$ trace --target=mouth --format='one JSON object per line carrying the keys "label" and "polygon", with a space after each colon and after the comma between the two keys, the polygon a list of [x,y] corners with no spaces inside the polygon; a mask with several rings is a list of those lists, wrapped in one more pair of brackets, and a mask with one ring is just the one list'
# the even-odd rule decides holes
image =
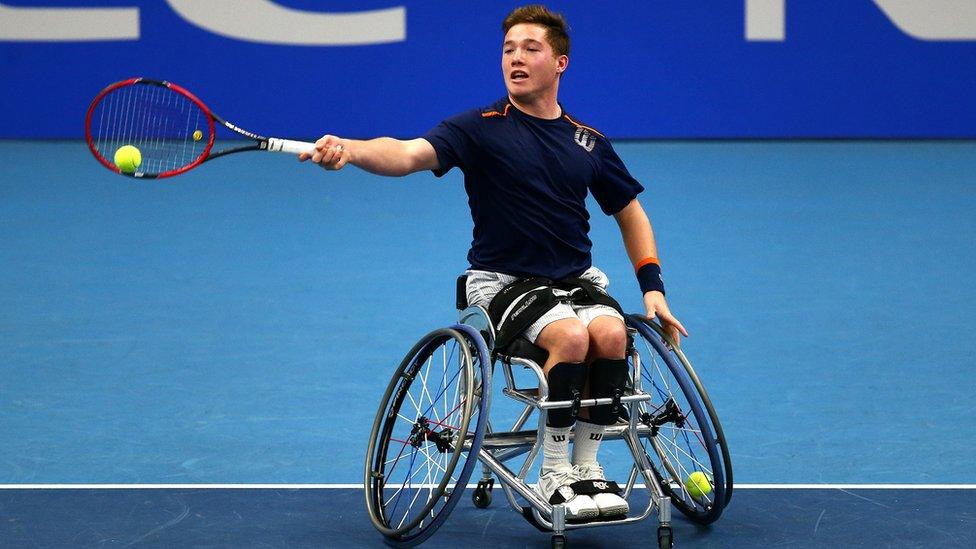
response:
{"label": "mouth", "polygon": [[515,70],[510,73],[510,80],[513,82],[520,82],[528,79],[528,75],[525,71],[519,70]]}

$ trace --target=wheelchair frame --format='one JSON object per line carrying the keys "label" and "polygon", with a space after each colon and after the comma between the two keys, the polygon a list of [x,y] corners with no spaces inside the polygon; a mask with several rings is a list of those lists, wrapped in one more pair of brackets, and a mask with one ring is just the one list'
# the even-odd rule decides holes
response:
{"label": "wheelchair frame", "polygon": [[[492,475],[498,478],[510,506],[538,529],[552,533],[552,547],[565,547],[568,530],[640,522],[658,510],[658,547],[671,548],[674,539],[671,524],[672,503],[695,522],[706,524],[716,520],[732,495],[732,471],[725,438],[712,405],[691,365],[657,325],[638,315],[628,315],[628,354],[632,368],[631,386],[617,402],[610,398],[584,399],[577,401],[548,401],[548,385],[541,365],[531,357],[500,354],[493,350],[495,331],[484,307],[470,306],[460,311],[459,324],[427,335],[410,351],[394,377],[376,417],[367,452],[365,475],[366,501],[371,520],[391,544],[405,546],[420,544],[444,522],[463,492],[476,460],[482,463],[482,475],[471,497],[477,507],[484,508],[491,503]],[[525,481],[543,445],[548,410],[576,406],[585,407],[618,403],[629,412],[626,422],[607,427],[603,440],[624,440],[635,460],[621,494],[628,501],[640,476],[650,497],[641,512],[624,517],[582,522],[567,522],[564,505],[550,505]],[[472,365],[470,374],[464,374],[456,393],[470,394],[471,401],[457,405],[479,413],[473,434],[466,426],[464,440],[443,425],[454,423],[427,419],[417,406],[418,417],[393,464],[394,468],[408,443],[418,448],[433,442],[441,453],[453,452],[449,471],[445,459],[444,474],[437,488],[426,488],[429,496],[422,513],[405,525],[407,514],[396,529],[386,515],[387,448],[379,435],[381,429],[389,439],[397,418],[387,405],[403,395],[419,371],[420,357],[426,362],[447,337],[462,337],[469,347],[458,352]],[[657,440],[659,429],[668,422],[688,421],[693,413],[700,426],[695,433],[707,452],[715,495],[705,504],[673,480],[682,478],[683,466],[671,464],[671,455],[678,461],[683,457],[661,446]],[[673,360],[667,365],[691,409],[682,412],[671,396],[668,403],[679,408],[654,415],[647,412],[654,395],[643,390],[641,355],[633,343],[637,337],[649,341],[666,363],[665,351],[674,353],[686,374],[679,373]],[[525,406],[509,432],[494,431],[487,416],[490,410],[491,380],[496,360],[501,363],[505,380],[504,395]],[[513,371],[513,364],[532,371],[538,382],[538,388],[518,388]],[[536,430],[523,430],[534,410],[539,411]],[[527,453],[517,472],[504,463]],[[457,478],[452,476],[460,455],[468,454]],[[661,472],[647,454],[652,450],[659,458]],[[413,483],[409,475],[397,493]],[[431,422],[441,426],[440,434],[429,428]],[[399,411],[400,404],[394,403],[396,415],[409,422]],[[650,450],[640,442],[642,438],[652,445]],[[474,413],[465,418],[465,426]],[[529,505],[520,504],[519,496]]]}

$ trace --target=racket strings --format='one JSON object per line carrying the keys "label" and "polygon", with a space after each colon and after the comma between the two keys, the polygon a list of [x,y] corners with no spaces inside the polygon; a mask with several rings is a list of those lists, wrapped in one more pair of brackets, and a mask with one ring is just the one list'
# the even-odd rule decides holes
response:
{"label": "racket strings", "polygon": [[182,94],[164,86],[137,83],[120,87],[105,94],[95,108],[92,120],[97,120],[97,128],[93,122],[92,140],[99,154],[109,162],[113,164],[116,151],[123,146],[130,145],[138,148],[141,154],[141,162],[136,171],[148,174],[161,174],[181,169],[199,160],[207,151],[210,138],[210,128],[208,116],[196,103]]}

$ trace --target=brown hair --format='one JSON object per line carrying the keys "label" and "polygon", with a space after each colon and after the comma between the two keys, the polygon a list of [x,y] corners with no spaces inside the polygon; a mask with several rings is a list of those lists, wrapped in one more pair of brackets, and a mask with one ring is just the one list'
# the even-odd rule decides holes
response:
{"label": "brown hair", "polygon": [[556,55],[568,55],[570,48],[570,39],[568,33],[569,27],[563,15],[549,10],[546,6],[538,4],[519,7],[513,10],[504,20],[502,24],[503,33],[507,33],[512,27],[518,24],[534,24],[545,28],[546,38]]}

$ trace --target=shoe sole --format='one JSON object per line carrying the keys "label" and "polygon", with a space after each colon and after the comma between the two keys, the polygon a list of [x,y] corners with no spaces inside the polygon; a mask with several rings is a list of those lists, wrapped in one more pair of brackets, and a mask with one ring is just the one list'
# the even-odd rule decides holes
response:
{"label": "shoe sole", "polygon": [[569,520],[579,521],[583,521],[595,518],[600,516],[600,510],[583,510],[578,513],[580,514],[570,514],[567,509],[566,519]]}
{"label": "shoe sole", "polygon": [[601,508],[598,516],[605,517],[609,517],[626,516],[629,511],[629,506],[614,506],[616,507]]}

